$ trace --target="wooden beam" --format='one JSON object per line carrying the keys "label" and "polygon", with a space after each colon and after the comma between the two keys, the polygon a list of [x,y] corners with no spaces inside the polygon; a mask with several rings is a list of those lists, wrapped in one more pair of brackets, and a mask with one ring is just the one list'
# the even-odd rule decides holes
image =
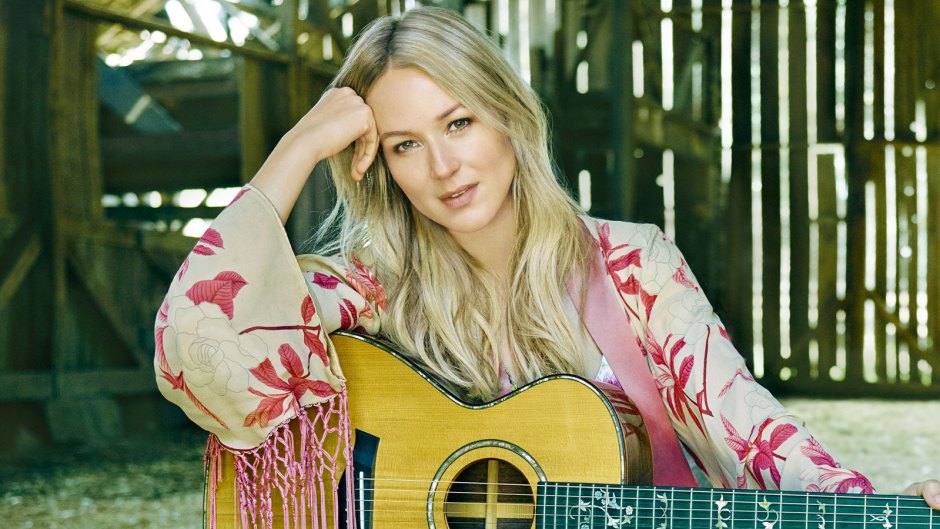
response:
{"label": "wooden beam", "polygon": [[150,134],[102,139],[102,158],[108,167],[154,162],[198,162],[208,159],[238,158],[241,145],[239,130],[235,127],[221,130]]}
{"label": "wooden beam", "polygon": [[17,235],[13,237],[14,242],[5,241],[4,245],[7,249],[0,265],[0,309],[7,306],[37,261],[42,249],[41,235],[37,226],[27,226]]}
{"label": "wooden beam", "polygon": [[53,395],[53,376],[47,372],[5,372],[0,374],[0,402],[27,401],[42,401],[51,399]]}
{"label": "wooden beam", "polygon": [[156,392],[156,377],[151,365],[138,368],[125,368],[103,369],[91,371],[65,371],[56,373],[31,371],[27,372],[12,372],[0,373],[0,402],[31,401],[42,401],[65,397],[142,394]]}
{"label": "wooden beam", "polygon": [[153,393],[157,391],[155,373],[151,364],[138,368],[116,369],[105,369],[90,371],[67,371],[58,373],[56,379],[56,389],[59,397],[97,396],[108,395],[127,395]]}
{"label": "wooden beam", "polygon": [[929,386],[917,383],[856,383],[840,382],[828,380],[824,383],[815,380],[797,377],[779,386],[767,386],[777,396],[810,396],[814,398],[855,398],[862,396],[869,398],[924,399],[934,400],[940,398],[940,387],[933,385]]}
{"label": "wooden beam", "polygon": [[226,49],[236,53],[274,62],[287,63],[290,59],[289,55],[270,51],[252,44],[237,45],[230,41],[218,42],[207,36],[183,31],[168,23],[149,17],[134,17],[127,13],[122,12],[83,0],[63,0],[65,8],[72,13],[86,16],[101,21],[108,21],[118,23],[131,28],[153,31],[160,31],[170,36],[174,36],[188,40],[194,44],[219,49]]}
{"label": "wooden beam", "polygon": [[130,192],[143,192],[157,190],[169,192],[192,188],[203,188],[232,187],[241,185],[240,172],[240,163],[238,159],[219,159],[215,160],[204,160],[197,163],[182,161],[155,161],[145,165],[110,167],[106,163],[104,168],[105,192],[119,194]]}
{"label": "wooden beam", "polygon": [[[670,149],[678,156],[701,160],[715,160],[718,152],[720,138],[717,128],[698,121],[694,121],[663,109],[658,103],[649,98],[633,98],[634,116],[629,121],[632,125],[632,134],[637,145],[642,144],[661,150]],[[566,134],[583,142],[585,138],[594,136],[601,140],[608,135],[611,127],[609,114],[610,102],[606,95],[586,94],[568,98],[565,108],[558,110],[557,121],[565,122]]]}
{"label": "wooden beam", "polygon": [[112,299],[109,288],[94,278],[92,272],[75,252],[73,248],[68,248],[68,261],[78,277],[81,284],[92,299],[96,302],[101,313],[126,350],[135,358],[140,366],[147,366],[152,364],[152,358],[149,352],[144,350],[134,333],[135,326],[127,324],[122,314],[122,307]]}
{"label": "wooden beam", "polygon": [[240,136],[236,128],[214,131],[203,131],[168,134],[158,134],[102,139],[102,158],[106,192],[118,193],[153,190],[157,189],[166,191],[190,188],[240,186]]}
{"label": "wooden beam", "polygon": [[217,207],[201,206],[193,208],[188,208],[172,206],[162,206],[155,208],[143,206],[144,207],[110,207],[104,209],[106,218],[118,221],[168,221],[180,219],[203,218],[213,219],[225,208]]}

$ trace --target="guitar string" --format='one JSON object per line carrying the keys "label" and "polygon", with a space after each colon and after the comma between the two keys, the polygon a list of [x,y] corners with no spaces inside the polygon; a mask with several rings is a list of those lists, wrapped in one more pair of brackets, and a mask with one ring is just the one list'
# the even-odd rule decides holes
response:
{"label": "guitar string", "polygon": [[[881,514],[877,509],[882,505],[889,507],[893,511],[898,507],[908,510],[929,512],[930,508],[925,502],[922,506],[918,497],[911,497],[899,501],[911,503],[918,502],[918,504],[897,504],[894,497],[881,496],[877,497],[847,494],[841,506],[845,508],[860,509],[864,508],[875,510],[874,514]],[[545,500],[562,498],[572,500],[592,500],[596,497],[591,494],[542,494],[538,498]],[[422,500],[427,497],[427,491],[419,489],[359,489],[368,492],[374,492],[378,490],[385,492],[418,493]],[[806,501],[795,502],[777,502],[767,500],[769,507],[783,507],[798,506],[805,509],[807,505]],[[415,500],[386,498],[378,500],[364,500],[372,504],[381,503],[414,503]],[[521,497],[532,498],[533,494],[509,493],[499,492],[496,497]],[[485,495],[485,492],[463,491],[448,491],[447,495]],[[919,517],[925,515],[920,513],[898,513],[892,512],[892,517]],[[690,497],[689,499],[679,499],[682,503],[704,502],[710,504],[715,503],[714,499],[707,501]],[[811,509],[817,508],[821,505],[831,506],[835,504],[810,501],[809,505]],[[648,497],[641,500],[647,502],[657,502],[660,498]],[[737,495],[754,495],[751,491],[736,491]],[[777,497],[782,496],[774,491],[766,495]],[[759,506],[760,502],[752,501],[752,505]],[[669,488],[660,490],[664,492],[670,492]],[[710,489],[696,489],[704,492]],[[756,491],[758,495],[766,491]],[[752,512],[762,512],[755,508]],[[760,499],[755,496],[751,500]],[[681,489],[677,489],[681,494]]]}
{"label": "guitar string", "polygon": [[[873,512],[858,512],[864,506],[843,506],[843,508],[856,509],[856,512],[850,512],[837,514],[841,517],[856,517],[860,516],[872,518],[886,516],[891,520],[902,520],[908,518],[924,519],[927,514],[903,514],[893,509],[889,515],[870,506],[868,510]],[[409,500],[396,500],[388,499],[380,501],[370,500],[363,500],[374,507],[355,512],[425,512],[427,509],[399,509],[391,508],[385,504],[402,503],[412,505],[426,503],[426,497],[419,501]],[[755,504],[755,509],[743,509],[737,506],[733,512],[752,514],[768,514],[775,513],[784,518],[788,515],[797,515],[804,518],[807,511],[784,511],[780,514],[773,509],[779,505],[769,505],[770,511],[756,509],[760,505]],[[581,503],[570,504],[542,503],[534,505],[530,503],[504,503],[499,505],[519,505],[530,506],[535,510],[543,507],[550,508],[554,507],[579,508]],[[690,502],[679,500],[682,504],[689,503],[687,507],[671,508],[671,512],[688,512],[691,516],[692,512],[700,512],[713,509],[710,502],[708,507],[696,507]],[[619,508],[633,507],[635,512],[640,510],[663,509],[661,505],[652,506],[654,502],[650,501],[643,507],[621,504]],[[481,504],[486,502],[460,502],[446,501],[443,503],[452,505]],[[833,514],[814,510],[811,504],[809,511],[811,517],[818,515],[829,515]],[[584,505],[588,508],[602,508],[601,506]],[[800,503],[798,506],[802,509],[806,506]],[[797,504],[790,504],[786,506],[797,506]],[[859,523],[849,521],[845,523]],[[382,506],[376,506],[379,502]]]}
{"label": "guitar string", "polygon": [[[612,487],[631,494],[637,491],[668,492],[690,492],[694,494],[703,494],[708,493],[736,495],[763,495],[776,497],[799,498],[804,499],[808,497],[812,500],[817,493],[821,499],[845,498],[845,501],[879,501],[886,500],[892,502],[896,500],[903,501],[924,501],[918,496],[912,496],[881,494],[863,494],[845,493],[785,491],[757,489],[747,489],[746,490],[676,487],[657,487],[649,486],[642,488],[626,486],[604,484],[607,489]],[[519,483],[439,480],[437,484],[460,485],[468,485],[508,487],[524,487],[531,490],[532,485]],[[432,484],[431,480],[400,478],[362,478],[366,482],[376,482],[380,481],[389,482],[416,483],[426,485]],[[384,490],[403,491],[418,491],[422,489],[380,488],[374,487],[362,489],[368,491]],[[527,493],[510,493],[506,492],[499,495],[532,495]],[[584,485],[582,489],[592,485]],[[930,508],[925,503],[924,508]]]}
{"label": "guitar string", "polygon": [[[542,505],[546,510],[562,506],[566,512],[559,513],[539,512],[537,507],[531,516],[516,518],[498,517],[502,519],[515,519],[522,520],[531,519],[554,520],[563,519],[590,520],[599,519],[603,520],[632,518],[638,522],[649,520],[662,520],[695,522],[704,521],[713,522],[719,519],[719,512],[706,516],[695,516],[697,509],[668,509],[664,512],[662,506],[649,506],[642,508],[649,514],[641,514],[639,508],[631,514],[610,514],[609,512],[571,513],[571,509],[580,509],[579,505]],[[820,522],[835,523],[840,527],[861,525],[863,527],[873,523],[886,521],[898,524],[899,529],[918,527],[933,527],[932,522],[923,520],[913,521],[900,520],[892,514],[883,519],[883,513],[820,513],[810,512],[808,521],[814,525]],[[775,523],[782,524],[795,523],[804,523],[807,518],[805,513],[800,512],[750,511],[736,509],[724,511],[729,517],[720,519],[729,523],[740,522],[744,519],[752,519],[756,515],[768,515],[765,519],[757,518],[758,522],[771,521],[771,515],[777,515]],[[427,509],[366,509],[354,511],[358,513],[385,514],[419,514],[423,516],[427,514]],[[450,515],[458,521],[448,522],[451,526],[458,524],[475,524],[479,518],[464,522],[458,520],[469,517]],[[862,520],[851,520],[854,518],[862,517]],[[438,515],[448,516],[446,512]]]}
{"label": "guitar string", "polygon": [[[671,491],[678,492],[693,491],[693,494],[700,494],[713,491],[717,494],[730,494],[734,495],[763,494],[776,497],[784,496],[798,498],[817,495],[822,498],[880,498],[892,501],[898,498],[902,501],[911,500],[921,500],[920,496],[895,495],[879,493],[873,494],[820,492],[786,491],[759,489],[731,489],[683,487],[675,487],[665,486],[661,487],[647,486],[635,486],[615,484],[597,484],[596,488],[604,487],[617,489],[631,493],[638,491]],[[479,481],[433,480],[410,478],[378,477],[363,477],[363,481],[370,482],[390,482],[413,483],[427,485],[434,483],[452,485],[469,485],[509,487],[520,487],[533,488],[533,484],[525,483],[495,482]],[[581,484],[582,488],[592,487],[592,484]],[[565,482],[546,482],[551,484],[558,483],[564,487]],[[377,488],[368,490],[381,490]],[[578,483],[571,486],[576,487]]]}

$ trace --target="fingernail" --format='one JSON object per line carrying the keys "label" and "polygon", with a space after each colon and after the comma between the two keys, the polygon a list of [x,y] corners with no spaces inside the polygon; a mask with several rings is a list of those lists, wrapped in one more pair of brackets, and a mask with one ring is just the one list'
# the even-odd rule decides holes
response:
{"label": "fingernail", "polygon": [[933,503],[939,507],[940,507],[940,494],[933,496]]}

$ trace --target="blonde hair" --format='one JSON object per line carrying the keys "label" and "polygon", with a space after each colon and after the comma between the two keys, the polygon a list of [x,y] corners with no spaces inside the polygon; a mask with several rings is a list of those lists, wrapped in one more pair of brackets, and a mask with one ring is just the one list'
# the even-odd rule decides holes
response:
{"label": "blonde hair", "polygon": [[317,235],[318,251],[357,257],[373,269],[388,295],[388,310],[379,311],[383,332],[445,383],[474,398],[490,398],[498,391],[500,323],[505,322],[509,348],[508,374],[518,380],[531,380],[547,374],[565,372],[584,375],[584,358],[564,311],[567,280],[574,274],[584,274],[592,243],[580,224],[578,206],[557,181],[548,148],[548,124],[538,97],[510,66],[496,46],[457,14],[443,8],[418,8],[398,17],[382,17],[368,25],[350,50],[331,87],[351,87],[363,98],[389,68],[417,68],[430,77],[438,86],[480,119],[509,138],[517,161],[512,187],[518,237],[511,254],[508,296],[501,296],[496,280],[452,239],[446,230],[414,209],[394,182],[380,152],[370,169],[370,177],[356,185],[351,178],[352,146],[329,160],[337,196],[335,207]]}

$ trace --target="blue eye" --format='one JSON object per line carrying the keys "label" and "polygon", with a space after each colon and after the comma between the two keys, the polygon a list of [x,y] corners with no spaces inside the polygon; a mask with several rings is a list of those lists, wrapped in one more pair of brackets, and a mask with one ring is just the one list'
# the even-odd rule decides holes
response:
{"label": "blue eye", "polygon": [[413,147],[415,142],[412,140],[407,140],[395,146],[394,149],[395,152],[402,152],[408,150]]}
{"label": "blue eye", "polygon": [[450,127],[453,130],[461,130],[467,128],[472,122],[472,118],[462,118],[451,122]]}

